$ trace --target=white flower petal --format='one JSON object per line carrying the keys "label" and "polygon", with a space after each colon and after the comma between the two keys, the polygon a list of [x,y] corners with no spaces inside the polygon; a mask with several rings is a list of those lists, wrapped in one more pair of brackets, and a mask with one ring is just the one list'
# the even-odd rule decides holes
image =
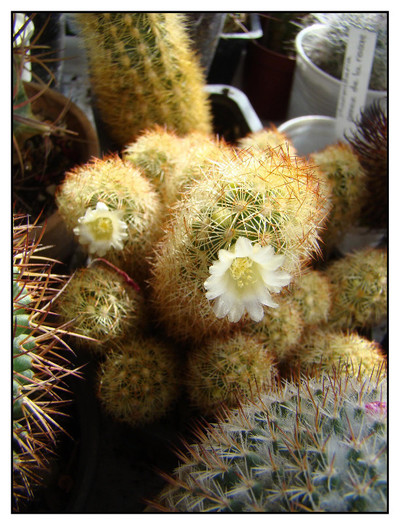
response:
{"label": "white flower petal", "polygon": [[[271,292],[279,293],[284,285],[289,284],[291,278],[288,273],[278,269],[284,262],[284,255],[275,255],[273,246],[261,247],[257,244],[252,245],[251,241],[241,236],[230,250],[219,250],[218,259],[210,267],[210,277],[204,282],[207,300],[215,300],[213,307],[214,313],[219,319],[228,315],[229,322],[238,322],[247,310],[252,319],[257,322],[261,320],[264,314],[264,306],[275,308],[279,306],[271,296]],[[241,259],[232,266],[234,259]]]}

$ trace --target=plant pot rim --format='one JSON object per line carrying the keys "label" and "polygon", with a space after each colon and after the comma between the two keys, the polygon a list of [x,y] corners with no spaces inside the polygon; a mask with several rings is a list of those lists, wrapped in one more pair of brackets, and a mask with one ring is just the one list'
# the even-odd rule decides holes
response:
{"label": "plant pot rim", "polygon": [[260,21],[259,16],[255,13],[249,13],[250,21],[250,30],[247,32],[227,33],[221,32],[220,37],[222,39],[247,39],[245,40],[253,39],[257,39],[263,37],[263,32]]}
{"label": "plant pot rim", "polygon": [[[321,76],[325,79],[333,83],[339,89],[341,85],[342,81],[337,79],[320,68],[314,64],[305,52],[303,45],[304,40],[310,33],[317,32],[325,28],[326,26],[325,24],[317,23],[311,25],[304,28],[296,35],[295,42],[296,51],[300,56],[308,65],[313,71]],[[368,93],[386,94],[386,90],[374,90],[368,89]]]}
{"label": "plant pot rim", "polygon": [[291,62],[295,63],[296,58],[293,56],[289,56],[283,53],[278,52],[271,49],[261,44],[255,40],[252,40],[250,44],[250,45],[254,45],[259,48],[265,51],[269,54],[277,58],[284,59]]}

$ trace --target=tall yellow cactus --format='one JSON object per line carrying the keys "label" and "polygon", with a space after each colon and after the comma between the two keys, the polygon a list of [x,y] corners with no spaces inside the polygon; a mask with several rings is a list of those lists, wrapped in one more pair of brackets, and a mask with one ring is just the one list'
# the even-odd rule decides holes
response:
{"label": "tall yellow cactus", "polygon": [[96,104],[111,139],[119,146],[124,146],[135,139],[140,131],[156,124],[165,126],[181,135],[191,131],[198,131],[208,133],[212,132],[210,107],[204,90],[205,80],[197,59],[190,46],[190,41],[186,31],[184,14],[178,13],[80,13],[75,15],[87,53],[91,83]]}

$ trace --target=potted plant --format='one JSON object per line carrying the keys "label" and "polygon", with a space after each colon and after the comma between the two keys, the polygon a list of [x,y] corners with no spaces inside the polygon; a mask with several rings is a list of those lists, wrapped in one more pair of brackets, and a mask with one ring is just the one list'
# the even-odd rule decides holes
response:
{"label": "potted plant", "polygon": [[328,14],[313,14],[307,19],[308,23],[298,34],[295,41],[296,51],[296,66],[289,106],[288,119],[304,115],[320,115],[335,116],[341,83],[341,75],[350,27],[368,29],[377,33],[377,40],[369,87],[367,94],[366,105],[370,104],[373,100],[386,96],[387,84],[387,13],[330,13]]}
{"label": "potted plant", "polygon": [[304,15],[303,13],[283,12],[266,12],[259,14],[263,31],[263,36],[256,40],[251,40],[248,46],[244,64],[243,88],[260,117],[272,120],[284,120],[286,116],[293,76],[295,68],[295,58],[294,39],[300,29],[299,22]]}

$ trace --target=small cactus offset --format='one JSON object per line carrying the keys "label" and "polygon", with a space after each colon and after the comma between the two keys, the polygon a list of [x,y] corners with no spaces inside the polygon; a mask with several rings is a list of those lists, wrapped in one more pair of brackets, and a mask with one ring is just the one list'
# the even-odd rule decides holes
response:
{"label": "small cactus offset", "polygon": [[326,274],[332,285],[332,306],[328,324],[337,328],[344,329],[370,328],[378,324],[387,317],[387,249],[365,248],[348,254],[344,257],[330,264],[326,270]]}
{"label": "small cactus offset", "polygon": [[302,379],[297,383],[286,382],[235,409],[229,411],[215,423],[200,426],[195,430],[196,444],[185,444],[186,451],[179,452],[181,463],[172,476],[165,474],[166,486],[155,502],[149,502],[148,510],[175,512],[385,512],[387,511],[387,441],[386,418],[386,374],[381,370],[370,376],[348,376],[341,374],[321,372],[318,377]]}
{"label": "small cactus offset", "polygon": [[138,332],[142,330],[145,322],[144,317],[144,298],[139,290],[127,282],[125,278],[111,267],[104,265],[100,259],[98,263],[87,268],[79,269],[74,273],[57,304],[57,310],[64,321],[73,326],[74,330],[81,335],[80,346],[84,346],[99,354],[109,353],[112,342],[126,339],[128,331],[131,335],[134,330]]}
{"label": "small cactus offset", "polygon": [[303,320],[306,325],[314,325],[326,322],[329,316],[332,302],[332,286],[328,278],[323,271],[311,270],[300,276],[292,285],[291,298],[300,308]]}
{"label": "small cactus offset", "polygon": [[284,152],[288,153],[290,155],[297,155],[296,149],[290,139],[283,133],[279,131],[274,125],[270,125],[270,126],[259,131],[253,132],[238,140],[238,149],[244,149],[253,148],[260,151],[260,153],[267,153],[270,148],[282,148]]}
{"label": "small cactus offset", "polygon": [[305,332],[304,337],[292,351],[288,359],[293,371],[299,370],[305,373],[312,374],[320,368],[329,372],[341,362],[342,368],[348,375],[366,374],[370,374],[384,365],[386,361],[380,345],[355,332],[343,332],[336,330],[328,325],[311,329]]}
{"label": "small cactus offset", "polygon": [[144,176],[140,170],[123,161],[116,154],[104,159],[93,159],[86,164],[75,168],[66,174],[65,180],[58,189],[56,199],[59,211],[68,229],[74,232],[78,240],[89,254],[94,256],[107,257],[111,262],[125,270],[137,279],[143,278],[147,271],[146,257],[151,251],[153,243],[158,238],[161,218],[161,206],[160,199],[153,186]]}
{"label": "small cactus offset", "polygon": [[211,415],[222,405],[232,407],[237,406],[239,399],[250,398],[255,395],[258,390],[266,388],[273,382],[277,371],[274,365],[274,359],[255,336],[238,332],[228,337],[212,339],[192,348],[188,356],[185,378],[186,389],[191,404],[203,414]]}
{"label": "small cactus offset", "polygon": [[212,133],[210,108],[205,90],[205,80],[196,56],[192,50],[186,27],[186,19],[183,13],[112,13],[79,13],[75,15],[88,58],[91,84],[97,106],[111,138],[121,148],[134,140],[142,130],[158,124],[183,135],[192,131]]}
{"label": "small cactus offset", "polygon": [[157,338],[132,334],[119,344],[114,345],[113,349],[101,364],[98,376],[98,396],[105,411],[118,421],[126,423],[132,426],[137,426],[152,422],[166,415],[172,404],[178,397],[180,385],[178,375],[178,359],[173,347]]}
{"label": "small cactus offset", "polygon": [[[279,293],[282,287],[288,284],[291,276],[298,274],[305,262],[318,252],[319,229],[325,217],[325,204],[311,166],[299,159],[294,160],[280,151],[272,150],[270,156],[261,159],[243,150],[236,157],[216,164],[205,173],[203,178],[193,185],[175,206],[173,218],[154,258],[151,281],[154,303],[159,319],[165,326],[171,337],[198,339],[227,329],[226,314],[231,322],[238,322],[247,311],[252,319],[259,321],[264,313],[259,304],[275,306],[269,293]],[[268,281],[268,295],[261,287],[261,275]],[[210,300],[215,299],[228,286],[227,294],[211,305]]]}
{"label": "small cactus offset", "polygon": [[332,205],[330,214],[326,225],[327,229],[322,239],[330,246],[336,243],[341,233],[358,223],[365,193],[366,174],[350,144],[340,142],[329,146],[323,150],[312,154],[310,158],[317,168],[317,173],[328,199]]}
{"label": "small cactus offset", "polygon": [[123,152],[123,158],[137,167],[142,168],[146,176],[150,179],[161,195],[163,202],[168,206],[174,203],[191,183],[202,176],[204,170],[223,157],[233,154],[224,141],[199,132],[191,132],[182,137],[173,132],[157,126],[153,129],[144,131],[135,142],[128,144]]}
{"label": "small cactus offset", "polygon": [[42,482],[49,464],[50,457],[56,453],[57,435],[63,431],[60,421],[63,411],[61,407],[69,400],[64,398],[65,390],[65,382],[68,376],[79,374],[71,363],[72,351],[63,339],[71,330],[59,322],[52,311],[52,304],[67,282],[67,277],[54,274],[52,270],[55,262],[40,255],[39,243],[43,229],[29,222],[24,215],[14,215],[13,236],[13,429],[13,510],[20,510],[28,501],[32,500],[38,487]]}
{"label": "small cactus offset", "polygon": [[271,354],[278,363],[285,360],[292,350],[299,342],[305,328],[305,323],[301,308],[292,299],[290,292],[276,298],[278,304],[278,308],[269,308],[260,322],[256,323],[250,323],[243,329],[255,335],[263,345],[266,351]]}

